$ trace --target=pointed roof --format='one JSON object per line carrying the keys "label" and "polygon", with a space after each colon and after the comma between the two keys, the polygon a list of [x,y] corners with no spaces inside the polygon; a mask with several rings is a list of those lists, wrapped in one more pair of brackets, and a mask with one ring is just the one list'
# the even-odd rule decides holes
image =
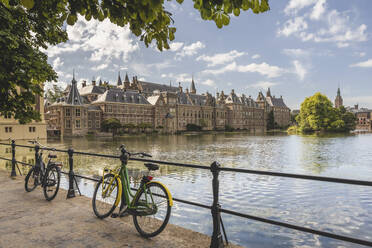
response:
{"label": "pointed roof", "polygon": [[101,79],[100,78],[99,85],[99,86],[103,86],[101,85],[103,84]]}
{"label": "pointed roof", "polygon": [[117,86],[118,86],[122,85],[122,81],[120,75],[120,70],[118,74]]}
{"label": "pointed roof", "polygon": [[267,97],[271,97],[271,93],[270,88],[269,86],[266,94]]}
{"label": "pointed roof", "polygon": [[73,73],[73,78],[71,82],[71,87],[70,87],[68,95],[67,94],[66,104],[77,105],[83,105],[83,100],[79,93],[78,89],[77,88],[77,82],[75,79],[74,70]]}
{"label": "pointed roof", "polygon": [[124,83],[130,83],[129,78],[127,72],[125,78]]}
{"label": "pointed roof", "polygon": [[338,87],[337,94],[337,96],[340,96],[340,87]]}
{"label": "pointed roof", "polygon": [[196,90],[194,80],[192,76],[192,83],[191,81],[190,91],[192,94],[196,94]]}

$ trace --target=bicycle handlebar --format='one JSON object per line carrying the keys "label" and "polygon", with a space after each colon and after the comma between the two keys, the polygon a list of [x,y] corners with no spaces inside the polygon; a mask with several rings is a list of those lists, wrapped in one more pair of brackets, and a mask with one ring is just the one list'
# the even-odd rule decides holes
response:
{"label": "bicycle handlebar", "polygon": [[140,155],[143,157],[152,157],[152,155],[142,152],[132,153],[127,151],[124,145],[121,145],[120,148],[121,151],[128,154],[129,156],[133,156]]}
{"label": "bicycle handlebar", "polygon": [[55,150],[55,148],[49,147],[46,146],[41,144],[41,143],[36,140],[29,140],[28,143],[34,144],[39,146],[41,149],[48,148],[54,150]]}

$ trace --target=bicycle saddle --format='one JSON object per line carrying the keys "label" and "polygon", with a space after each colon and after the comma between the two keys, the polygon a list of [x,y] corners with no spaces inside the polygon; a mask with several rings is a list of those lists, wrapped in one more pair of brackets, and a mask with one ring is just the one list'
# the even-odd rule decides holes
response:
{"label": "bicycle saddle", "polygon": [[149,169],[147,170],[154,170],[154,171],[159,169],[159,165],[151,163],[147,163],[143,164]]}

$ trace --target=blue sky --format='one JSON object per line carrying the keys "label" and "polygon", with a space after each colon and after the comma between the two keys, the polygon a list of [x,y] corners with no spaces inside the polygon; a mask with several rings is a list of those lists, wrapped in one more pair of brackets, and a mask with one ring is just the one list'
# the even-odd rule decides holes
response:
{"label": "blue sky", "polygon": [[372,46],[371,42],[372,10],[372,0],[350,0],[270,0],[271,11],[257,15],[250,11],[242,12],[239,17],[231,16],[230,25],[219,30],[213,22],[201,20],[199,12],[192,7],[192,1],[186,0],[181,6],[175,1],[167,2],[167,8],[173,15],[177,29],[176,38],[171,44],[171,50],[159,52],[154,44],[148,48],[126,28],[120,28],[107,21],[102,22],[94,21],[87,22],[82,18],[73,26],[67,26],[70,41],[47,49],[50,62],[59,75],[59,84],[64,86],[71,81],[73,68],[75,68],[76,79],[80,82],[84,80],[91,81],[93,77],[116,84],[118,70],[124,78],[126,71],[130,78],[137,75],[139,79],[151,82],[176,85],[180,82],[184,88],[189,87],[193,74],[198,93],[222,91],[229,94],[233,88],[238,93],[257,97],[258,92],[270,86],[273,95],[283,96],[287,105],[292,109],[298,109],[304,98],[319,91],[325,94],[333,101],[339,84],[345,105],[350,106],[358,103],[362,107],[372,108]]}

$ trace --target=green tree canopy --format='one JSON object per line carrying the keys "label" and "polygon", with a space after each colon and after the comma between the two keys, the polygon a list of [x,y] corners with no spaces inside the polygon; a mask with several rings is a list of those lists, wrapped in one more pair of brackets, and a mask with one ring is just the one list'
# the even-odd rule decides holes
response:
{"label": "green tree canopy", "polygon": [[355,127],[355,122],[356,118],[352,113],[346,112],[346,109],[342,107],[340,108],[334,108],[331,101],[324,95],[319,92],[310,97],[307,97],[301,105],[300,113],[296,118],[299,128],[301,132],[328,131],[343,132],[353,130]]}
{"label": "green tree canopy", "polygon": [[[40,119],[39,114],[32,107],[35,102],[35,95],[41,95],[43,91],[42,84],[47,81],[56,81],[57,76],[54,70],[47,62],[47,56],[39,50],[46,49],[51,45],[56,45],[67,40],[66,24],[74,25],[78,19],[78,15],[83,16],[86,20],[97,19],[101,21],[108,19],[113,23],[122,26],[128,26],[133,34],[137,36],[148,46],[155,40],[158,50],[169,49],[169,42],[175,38],[176,27],[173,25],[172,14],[166,9],[164,0],[75,0],[0,0],[0,45],[2,54],[0,58],[0,80],[1,84],[0,95],[0,114],[10,113],[22,123]],[[231,14],[239,16],[241,10],[246,11],[250,9],[257,14],[269,10],[268,0],[193,0],[195,9],[198,10],[203,20],[213,20],[219,28],[229,24]],[[180,5],[183,0],[176,0]]]}
{"label": "green tree canopy", "polygon": [[104,131],[110,131],[114,134],[118,131],[116,130],[122,127],[122,126],[119,120],[115,118],[109,118],[111,119],[106,119],[103,121],[101,126]]}

